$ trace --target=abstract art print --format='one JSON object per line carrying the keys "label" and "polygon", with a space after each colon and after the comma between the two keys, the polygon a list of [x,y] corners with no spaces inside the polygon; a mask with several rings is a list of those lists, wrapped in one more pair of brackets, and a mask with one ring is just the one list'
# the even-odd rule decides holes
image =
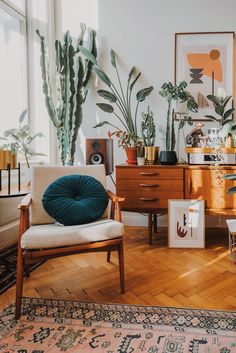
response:
{"label": "abstract art print", "polygon": [[169,247],[176,248],[205,248],[205,205],[204,200],[169,200],[168,209],[168,243]]}
{"label": "abstract art print", "polygon": [[177,84],[182,81],[186,81],[188,85],[187,89],[194,97],[199,106],[198,113],[193,113],[191,118],[198,120],[202,120],[206,114],[214,115],[214,111],[212,103],[207,99],[207,95],[212,94],[217,94],[217,90],[221,87],[225,89],[227,95],[233,95],[234,81],[234,32],[202,32],[198,33],[175,33],[175,83]]}

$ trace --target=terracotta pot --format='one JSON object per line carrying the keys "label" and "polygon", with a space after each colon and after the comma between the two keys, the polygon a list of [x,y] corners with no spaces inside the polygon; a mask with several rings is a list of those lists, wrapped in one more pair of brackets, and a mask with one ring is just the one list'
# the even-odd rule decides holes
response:
{"label": "terracotta pot", "polygon": [[129,164],[136,165],[137,163],[137,148],[135,147],[129,147],[125,148],[125,149],[127,157],[127,161],[125,161]]}

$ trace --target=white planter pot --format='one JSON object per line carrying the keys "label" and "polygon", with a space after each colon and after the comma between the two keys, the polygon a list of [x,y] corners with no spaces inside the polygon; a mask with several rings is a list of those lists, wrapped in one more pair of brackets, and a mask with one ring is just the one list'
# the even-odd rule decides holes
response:
{"label": "white planter pot", "polygon": [[140,165],[145,165],[145,157],[137,157],[137,164]]}

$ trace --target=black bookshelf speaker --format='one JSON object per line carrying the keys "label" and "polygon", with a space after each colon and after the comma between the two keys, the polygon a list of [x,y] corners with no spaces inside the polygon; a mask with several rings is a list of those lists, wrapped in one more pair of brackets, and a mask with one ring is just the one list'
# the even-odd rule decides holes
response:
{"label": "black bookshelf speaker", "polygon": [[113,140],[111,139],[100,138],[98,139],[86,139],[86,164],[96,165],[103,164],[105,165],[106,172],[106,176],[112,174],[114,170],[113,153]]}

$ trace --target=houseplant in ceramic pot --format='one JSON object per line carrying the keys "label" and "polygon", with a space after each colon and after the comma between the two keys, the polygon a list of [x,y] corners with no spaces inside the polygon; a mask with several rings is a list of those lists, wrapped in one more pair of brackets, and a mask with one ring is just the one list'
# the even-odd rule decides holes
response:
{"label": "houseplant in ceramic pot", "polygon": [[153,117],[153,113],[148,106],[147,111],[145,114],[143,111],[142,115],[141,130],[141,135],[144,143],[145,149],[145,157],[148,165],[149,164],[155,164],[155,163],[157,159],[158,152],[158,148],[155,144],[156,133],[156,129]]}
{"label": "houseplant in ceramic pot", "polygon": [[217,95],[207,95],[208,100],[210,100],[213,104],[215,112],[218,116],[206,115],[204,116],[212,121],[216,124],[219,131],[218,136],[219,145],[223,144],[226,147],[232,147],[232,139],[233,131],[236,130],[236,124],[233,120],[233,113],[235,109],[232,105],[229,109],[225,109],[233,96],[227,96],[225,90],[220,87],[217,91]]}
{"label": "houseplant in ceramic pot", "polygon": [[137,164],[140,165],[145,165],[146,158],[145,157],[145,147],[142,143],[140,146],[137,146]]}
{"label": "houseplant in ceramic pot", "polygon": [[133,66],[129,73],[126,85],[124,86],[121,81],[116,61],[116,55],[114,50],[110,50],[111,64],[115,71],[117,79],[117,84],[114,83],[104,71],[94,56],[84,47],[80,46],[80,50],[88,60],[92,62],[94,66],[93,69],[98,77],[108,88],[108,90],[100,89],[97,91],[98,95],[109,103],[98,103],[96,104],[103,112],[111,114],[116,118],[118,125],[115,124],[111,121],[104,120],[93,127],[97,128],[106,125],[112,126],[116,131],[126,133],[128,134],[130,141],[129,149],[132,147],[136,154],[136,147],[140,139],[138,135],[138,114],[139,104],[145,100],[153,90],[153,86],[141,89],[136,94],[136,106],[133,113],[132,106],[133,89],[139,78],[141,73],[136,74],[136,70]]}
{"label": "houseplant in ceramic pot", "polygon": [[178,127],[178,129],[182,128],[186,122],[191,124],[191,119],[189,119],[189,111],[194,112],[198,112],[198,106],[193,96],[186,90],[187,84],[184,80],[177,85],[173,85],[171,82],[165,82],[161,87],[159,94],[166,99],[167,103],[166,126],[166,149],[160,152],[159,161],[162,164],[177,164],[177,157],[175,149],[176,144],[175,123],[175,111],[173,107],[173,103],[177,101],[181,103],[186,102],[186,109],[185,119],[182,119]]}
{"label": "houseplant in ceramic pot", "polygon": [[30,168],[30,157],[43,155],[45,155],[41,153],[37,153],[31,148],[31,144],[36,138],[40,138],[44,136],[41,132],[31,135],[30,128],[28,124],[24,122],[27,114],[27,110],[24,110],[21,114],[19,120],[19,127],[17,128],[6,130],[4,133],[4,137],[1,137],[0,139],[4,141],[4,143],[1,147],[2,150],[8,150],[12,152],[15,156],[17,152],[21,153],[24,157],[27,167]]}

